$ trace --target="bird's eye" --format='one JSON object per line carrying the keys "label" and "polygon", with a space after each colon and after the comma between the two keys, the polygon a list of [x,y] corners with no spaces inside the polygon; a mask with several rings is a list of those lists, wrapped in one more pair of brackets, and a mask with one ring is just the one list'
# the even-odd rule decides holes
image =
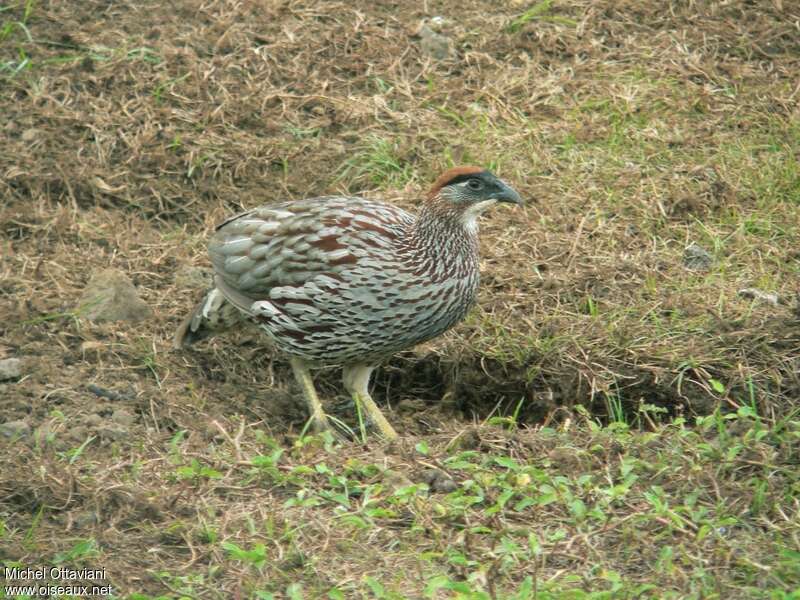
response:
{"label": "bird's eye", "polygon": [[483,184],[480,180],[476,179],[472,179],[468,180],[467,185],[471,190],[479,190],[483,188]]}

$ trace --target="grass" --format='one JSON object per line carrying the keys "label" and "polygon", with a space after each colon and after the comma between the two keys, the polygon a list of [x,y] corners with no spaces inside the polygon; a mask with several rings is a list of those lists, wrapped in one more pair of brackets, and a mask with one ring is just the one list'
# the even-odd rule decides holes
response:
{"label": "grass", "polygon": [[549,21],[569,26],[573,26],[577,25],[576,21],[559,15],[548,14],[552,11],[553,4],[553,0],[541,0],[528,9],[524,13],[513,19],[507,27],[507,30],[512,33],[516,33],[525,25],[533,21],[540,20]]}
{"label": "grass", "polygon": [[[247,426],[232,444],[221,444],[213,452],[213,469],[193,458],[176,470],[151,466],[131,483],[160,479],[166,486],[187,486],[193,493],[177,501],[176,511],[188,509],[198,516],[188,520],[171,516],[158,527],[165,544],[183,543],[214,560],[181,573],[151,572],[172,593],[198,597],[226,597],[215,581],[218,568],[234,574],[247,597],[299,597],[454,598],[582,598],[649,597],[670,598],[749,597],[794,598],[800,581],[796,544],[800,519],[796,502],[800,480],[791,458],[800,446],[800,420],[793,416],[776,423],[766,422],[747,406],[734,413],[715,413],[689,424],[681,419],[655,428],[636,429],[620,420],[603,427],[586,414],[569,426],[531,430],[486,425],[455,437],[433,436],[377,463],[371,450],[343,453],[342,448],[313,437],[288,449],[256,427]],[[52,564],[91,564],[102,551],[94,539],[79,539],[52,555]],[[381,557],[364,551],[373,540],[391,540]],[[81,487],[102,476],[93,466],[83,471]],[[234,511],[224,507],[231,492],[244,504]],[[192,453],[173,437],[172,456]],[[10,530],[5,535],[12,541],[28,532]],[[202,508],[192,502],[196,494],[204,498]],[[72,463],[64,456],[61,470]],[[404,573],[415,573],[413,584]]]}
{"label": "grass", "polygon": [[361,185],[368,183],[379,188],[398,187],[407,184],[411,177],[411,166],[402,158],[397,141],[370,135],[364,144],[357,149],[353,156],[345,162],[336,180],[348,180]]}
{"label": "grass", "polygon": [[[276,5],[119,4],[99,13],[91,5],[28,1],[0,7],[0,137],[0,255],[0,355],[23,358],[24,377],[0,383],[2,421],[26,420],[30,431],[0,442],[0,563],[103,567],[119,598],[424,598],[572,600],[582,598],[800,598],[798,310],[797,297],[800,178],[796,34],[791,3],[630,3],[565,0],[522,3],[440,2],[430,15],[421,4],[399,14],[378,3],[293,2],[290,12]],[[249,332],[208,342],[189,352],[169,352],[170,336],[208,280],[205,241],[215,225],[233,212],[279,199],[348,192],[384,198],[412,210],[441,169],[461,163],[483,163],[513,184],[528,200],[522,210],[497,210],[482,221],[481,298],[464,323],[440,339],[394,358],[376,373],[374,394],[402,435],[396,445],[382,445],[342,394],[338,371],[316,373],[321,396],[352,442],[311,434],[286,360]],[[154,315],[140,324],[90,322],[79,299],[92,273],[110,265],[127,273]],[[415,34],[421,20],[439,16],[429,24],[451,39],[456,55],[443,63],[427,56]],[[705,268],[686,269],[683,253],[694,243],[711,257]],[[745,287],[776,296],[774,304],[738,293]]]}
{"label": "grass", "polygon": [[[157,52],[149,47],[145,46],[128,49],[91,45],[81,46],[71,41],[68,35],[60,41],[44,38],[34,38],[30,28],[30,21],[37,16],[37,0],[26,0],[25,2],[9,4],[0,8],[0,44],[4,44],[10,51],[10,56],[0,62],[0,75],[13,79],[27,71],[43,68],[49,65],[60,65],[83,61],[107,61],[121,57],[133,61],[139,60],[156,65],[163,61]],[[45,46],[60,51],[66,49],[81,52],[48,56],[40,60],[36,56],[37,46]],[[159,88],[153,93],[158,94]]]}

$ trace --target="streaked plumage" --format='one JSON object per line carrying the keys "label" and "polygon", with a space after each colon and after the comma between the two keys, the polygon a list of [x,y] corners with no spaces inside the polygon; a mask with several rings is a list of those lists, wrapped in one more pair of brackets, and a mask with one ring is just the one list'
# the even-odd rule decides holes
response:
{"label": "streaked plumage", "polygon": [[[496,200],[519,202],[517,193],[485,170],[475,167],[461,167],[447,171],[435,183],[417,217],[395,206],[355,197],[328,196],[262,206],[222,222],[208,246],[215,273],[215,286],[176,333],[175,346],[181,347],[246,318],[260,325],[279,349],[289,354],[319,427],[327,426],[314,398],[308,398],[308,366],[345,365],[345,383],[358,401],[366,401],[369,373],[380,361],[398,351],[436,337],[463,319],[475,299],[479,280],[476,217]],[[371,398],[366,408],[386,436],[395,437],[394,429],[370,410]]]}

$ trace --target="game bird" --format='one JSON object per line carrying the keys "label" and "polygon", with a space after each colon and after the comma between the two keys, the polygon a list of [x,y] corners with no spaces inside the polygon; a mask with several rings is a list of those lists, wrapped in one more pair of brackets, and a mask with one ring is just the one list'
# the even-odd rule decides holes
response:
{"label": "game bird", "polygon": [[307,403],[312,423],[317,430],[332,429],[314,386],[309,369],[324,366],[343,366],[343,382],[358,408],[388,440],[398,435],[369,394],[369,381],[373,369],[392,354],[438,336],[461,321],[475,301],[479,282],[478,217],[497,202],[523,204],[517,191],[483,167],[463,166],[446,170],[434,183],[416,216],[393,205],[358,197],[340,196],[317,197],[262,206],[229,218],[217,227],[208,248],[215,272],[214,286],[175,332],[174,346],[178,349],[249,320],[262,328],[277,348],[287,355]]}

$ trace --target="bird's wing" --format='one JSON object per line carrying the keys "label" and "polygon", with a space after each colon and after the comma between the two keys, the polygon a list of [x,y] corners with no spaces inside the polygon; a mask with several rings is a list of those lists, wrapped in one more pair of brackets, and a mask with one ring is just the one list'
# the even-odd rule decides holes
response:
{"label": "bird's wing", "polygon": [[342,273],[374,258],[376,254],[392,252],[397,239],[414,220],[410,214],[394,206],[350,197],[323,197],[260,207],[231,218],[218,227],[209,245],[209,252],[216,272],[217,286],[229,300],[241,310],[250,314],[259,310],[253,304],[269,299],[271,290],[281,287],[281,296],[289,300],[293,288],[298,288],[296,302],[307,301],[307,294],[300,288],[313,281],[335,286],[343,277]]}

